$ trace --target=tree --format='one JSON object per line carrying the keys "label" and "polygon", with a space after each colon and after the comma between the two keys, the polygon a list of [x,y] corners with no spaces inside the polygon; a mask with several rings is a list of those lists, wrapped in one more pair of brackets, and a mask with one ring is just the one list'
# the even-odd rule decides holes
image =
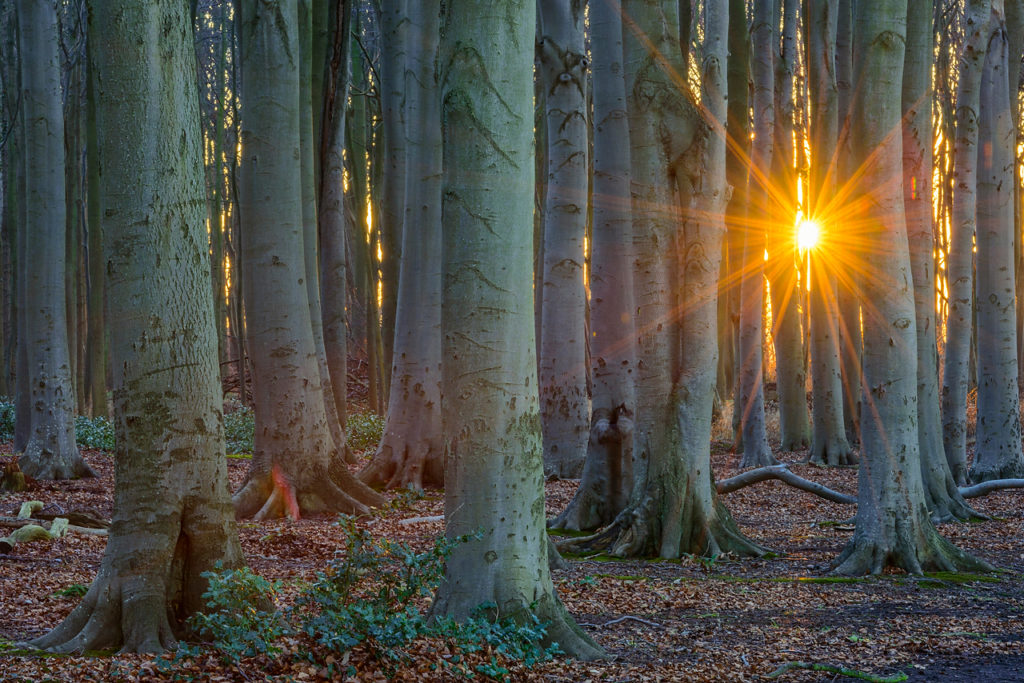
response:
{"label": "tree", "polygon": [[24,474],[37,479],[66,479],[94,475],[78,451],[74,433],[75,397],[73,393],[66,313],[66,216],[64,131],[57,13],[51,0],[20,0],[17,5],[20,30],[21,98],[21,115],[24,128],[25,216],[21,234],[22,249],[19,282],[23,292],[25,315],[19,343],[26,358],[27,384],[31,399],[18,409],[27,409],[28,438],[18,462]]}
{"label": "tree", "polygon": [[419,490],[426,486],[442,487],[444,479],[440,389],[442,357],[441,350],[441,257],[442,251],[441,216],[441,184],[442,162],[440,105],[437,95],[436,63],[439,35],[439,8],[436,2],[411,2],[407,15],[404,73],[408,74],[403,90],[405,118],[404,143],[406,186],[403,193],[406,204],[401,252],[409,256],[400,261],[392,375],[386,420],[381,441],[372,462],[358,475],[365,482],[390,488],[407,487]]}
{"label": "tree", "polygon": [[246,111],[242,129],[242,165],[239,191],[243,230],[243,282],[245,287],[247,336],[255,375],[254,402],[256,425],[253,460],[245,482],[234,498],[237,516],[263,518],[319,511],[364,512],[384,499],[352,476],[345,466],[335,435],[341,432],[340,424],[330,425],[327,401],[334,397],[323,385],[326,363],[317,352],[312,321],[311,290],[305,282],[311,271],[307,253],[309,234],[304,208],[303,180],[301,147],[300,120],[311,112],[300,107],[300,65],[301,60],[298,0],[264,1],[248,0],[242,4],[242,98]]}
{"label": "tree", "polygon": [[96,0],[89,24],[99,83],[100,153],[111,347],[113,363],[117,474],[110,536],[98,575],[80,605],[52,632],[30,643],[34,646],[64,653],[119,647],[124,652],[156,652],[171,646],[184,629],[184,619],[202,607],[206,581],[201,575],[219,565],[232,569],[243,563],[228,494],[216,340],[204,208],[193,42],[185,4],[168,0],[146,3]]}
{"label": "tree", "polygon": [[754,57],[752,72],[753,82],[754,137],[751,149],[751,164],[753,171],[748,179],[748,225],[744,235],[740,303],[739,346],[739,391],[733,407],[740,414],[743,454],[740,463],[741,468],[777,464],[767,440],[764,410],[762,335],[763,330],[765,225],[764,220],[757,220],[756,215],[767,216],[771,211],[771,193],[768,183],[773,150],[774,94],[772,44],[775,33],[772,23],[772,3],[763,2],[756,4],[751,32],[752,50]]}
{"label": "tree", "polygon": [[941,392],[944,450],[953,476],[959,485],[967,481],[966,453],[966,410],[969,381],[971,336],[974,312],[973,297],[973,240],[976,226],[978,114],[982,71],[989,34],[989,0],[968,0],[966,7],[966,36],[960,58],[956,98],[953,171],[955,183],[950,229],[950,245],[946,268],[949,308],[947,316]]}
{"label": "tree", "polygon": [[730,195],[725,180],[725,63],[728,14],[724,2],[707,2],[701,69],[708,123],[701,118],[682,81],[675,1],[652,3],[635,0],[624,5],[624,36],[630,130],[638,351],[636,379],[637,412],[633,427],[634,483],[628,506],[606,530],[566,543],[566,547],[607,548],[616,555],[678,557],[684,553],[714,556],[723,552],[751,555],[764,552],[741,534],[713,488],[710,463],[710,431],[716,369],[717,290],[725,207]]}
{"label": "tree", "polygon": [[985,569],[990,567],[962,551],[938,534],[928,515],[921,476],[917,413],[917,337],[913,287],[903,201],[900,92],[906,40],[907,0],[860,0],[855,8],[855,81],[857,85],[852,114],[851,138],[855,159],[863,170],[854,200],[861,209],[859,221],[868,258],[863,261],[864,345],[862,444],[858,488],[858,506],[854,535],[833,565],[835,574],[877,574],[890,564],[911,573]]}
{"label": "tree", "polygon": [[445,361],[442,380],[447,462],[445,503],[446,533],[450,539],[480,531],[479,536],[456,546],[447,560],[445,576],[434,601],[433,614],[466,619],[483,604],[491,604],[491,617],[522,619],[529,611],[548,624],[547,637],[572,656],[594,658],[602,652],[575,624],[557,599],[549,574],[543,500],[543,471],[533,318],[532,231],[534,169],[532,91],[532,50],[536,7],[531,1],[507,0],[498,7],[469,0],[448,2],[442,21],[441,91],[444,156],[443,202],[444,252],[443,344]]}
{"label": "tree", "polygon": [[1024,477],[1024,454],[1021,447],[1021,426],[1019,410],[1015,292],[1015,242],[1019,250],[1020,235],[1014,232],[1015,168],[1015,125],[1011,119],[1008,46],[1005,17],[1001,1],[991,3],[992,12],[979,93],[977,183],[977,278],[976,287],[978,363],[977,417],[975,457],[969,474],[974,481]]}
{"label": "tree", "polygon": [[633,272],[633,238],[630,207],[629,134],[622,57],[622,32],[621,3],[617,0],[596,0],[590,7],[591,41],[603,48],[594,52],[593,222],[590,264],[590,359],[593,388],[589,444],[580,484],[568,507],[552,522],[552,527],[588,531],[611,523],[628,502],[632,482],[633,420],[636,413],[634,378],[636,367]]}
{"label": "tree", "polygon": [[839,261],[833,254],[839,246],[833,237],[839,226],[832,204],[836,195],[836,154],[838,134],[838,96],[835,72],[835,46],[837,34],[837,0],[809,2],[807,56],[809,95],[811,110],[811,158],[809,217],[822,223],[823,240],[819,248],[810,250],[810,331],[812,390],[812,440],[810,461],[830,465],[850,465],[856,462],[846,437],[843,413],[835,266]]}
{"label": "tree", "polygon": [[932,218],[933,207],[932,178],[933,153],[931,72],[933,55],[932,8],[928,0],[908,0],[907,40],[902,89],[903,130],[902,137],[904,202],[913,279],[917,337],[917,421],[921,468],[927,505],[934,521],[964,520],[979,516],[964,501],[949,468],[942,445],[935,315],[936,303],[934,241]]}
{"label": "tree", "polygon": [[589,418],[589,398],[587,373],[586,296],[584,276],[585,242],[588,218],[589,145],[588,140],[588,62],[584,41],[584,4],[578,0],[546,0],[538,3],[540,27],[538,77],[544,88],[546,164],[543,222],[543,251],[540,295],[542,299],[539,353],[540,396],[546,473],[562,478],[577,478],[581,474],[587,449]]}

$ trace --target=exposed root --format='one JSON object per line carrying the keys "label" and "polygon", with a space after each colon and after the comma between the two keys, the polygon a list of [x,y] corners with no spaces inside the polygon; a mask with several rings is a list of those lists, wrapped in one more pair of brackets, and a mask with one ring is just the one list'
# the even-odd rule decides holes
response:
{"label": "exposed root", "polygon": [[867,534],[858,530],[850,542],[832,565],[831,574],[848,576],[879,575],[888,566],[900,568],[910,574],[919,575],[929,572],[989,572],[995,570],[990,564],[972,556],[945,539],[925,519],[925,525],[920,528],[920,534],[915,533],[909,520],[901,520],[880,539],[868,538]]}
{"label": "exposed root", "polygon": [[1024,478],[1015,478],[1013,479],[994,479],[970,486],[960,487],[959,491],[961,496],[966,499],[974,498],[984,496],[995,491],[1012,488],[1024,488]]}
{"label": "exposed root", "polygon": [[355,479],[344,466],[332,467],[327,471],[307,470],[309,476],[296,476],[288,474],[283,468],[275,464],[269,473],[256,473],[251,471],[243,486],[233,497],[236,518],[241,519],[251,517],[261,520],[288,516],[293,519],[299,519],[302,514],[316,514],[330,512],[359,515],[368,514],[371,508],[380,506],[385,502],[385,498]]}
{"label": "exposed root", "polygon": [[20,469],[28,477],[38,480],[65,480],[89,477],[96,477],[95,473],[88,465],[76,449],[71,453],[58,454],[43,448],[30,440],[17,462]]}
{"label": "exposed root", "polygon": [[814,464],[833,467],[849,467],[858,465],[858,458],[849,444],[844,435],[820,440],[816,439],[808,455],[808,461]]}
{"label": "exposed root", "polygon": [[1016,460],[1001,463],[995,462],[993,467],[979,467],[976,458],[974,466],[971,469],[969,474],[971,482],[980,483],[996,480],[1010,480],[1024,478],[1024,461]]}
{"label": "exposed root", "polygon": [[444,462],[441,450],[433,439],[406,441],[396,436],[387,435],[378,448],[372,460],[358,473],[358,479],[367,485],[381,487],[387,490],[403,488],[420,491],[425,487],[434,488],[442,488],[444,484]]}
{"label": "exposed root", "polygon": [[759,446],[751,443],[748,439],[743,450],[743,456],[739,465],[740,468],[762,467],[778,465],[779,461],[775,458],[767,444],[763,444]]}
{"label": "exposed root", "polygon": [[777,465],[750,470],[734,477],[716,482],[716,489],[718,494],[723,495],[753,484],[769,480],[778,480],[796,488],[803,490],[831,501],[843,504],[856,504],[856,497],[837,492],[823,485],[803,478],[790,471],[785,464]]}

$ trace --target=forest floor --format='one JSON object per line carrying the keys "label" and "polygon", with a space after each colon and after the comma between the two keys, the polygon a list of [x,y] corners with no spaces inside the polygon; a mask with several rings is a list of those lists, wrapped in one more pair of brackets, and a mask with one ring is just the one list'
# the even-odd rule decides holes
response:
{"label": "forest floor", "polygon": [[[571,614],[614,659],[586,663],[558,658],[528,669],[510,664],[509,680],[564,681],[761,681],[789,662],[817,663],[854,670],[877,678],[906,676],[908,681],[973,682],[1024,681],[1024,491],[1002,491],[972,502],[992,520],[979,523],[942,525],[939,530],[951,541],[1004,570],[994,575],[942,575],[915,577],[897,573],[872,578],[840,579],[828,576],[828,566],[851,536],[853,509],[770,481],[723,497],[745,534],[779,554],[769,559],[685,559],[680,562],[583,559],[553,573],[557,591]],[[104,537],[71,534],[53,542],[17,545],[9,555],[0,555],[0,681],[87,680],[319,680],[324,670],[292,658],[250,658],[226,665],[213,655],[197,657],[175,672],[160,672],[152,657],[102,654],[76,657],[25,655],[13,643],[41,635],[65,617],[81,598],[73,595],[93,580],[105,546]],[[289,586],[310,578],[336,554],[341,534],[330,518],[241,523],[239,531],[248,564],[255,572]],[[84,455],[100,478],[65,482],[39,482],[31,491],[0,495],[0,516],[14,516],[23,501],[33,500],[111,518],[114,464],[109,454],[90,450]],[[388,513],[356,522],[374,535],[427,548],[443,530],[441,521],[399,522],[404,519],[439,516],[443,508],[442,493],[430,492],[416,500],[406,497]],[[409,647],[410,661],[392,674],[395,680],[455,680],[449,670],[432,668],[445,653],[422,643]],[[802,463],[806,453],[779,453],[797,474],[850,494],[856,491],[856,469],[823,469]],[[570,501],[576,481],[547,483],[547,514],[552,517]],[[718,479],[736,474],[737,457],[726,442],[713,443],[713,465]],[[385,674],[372,658],[355,650],[348,662],[358,673],[347,680],[385,680]],[[791,668],[776,677],[783,682],[854,680],[835,673]],[[243,479],[249,461],[232,457],[228,466],[233,487]]]}

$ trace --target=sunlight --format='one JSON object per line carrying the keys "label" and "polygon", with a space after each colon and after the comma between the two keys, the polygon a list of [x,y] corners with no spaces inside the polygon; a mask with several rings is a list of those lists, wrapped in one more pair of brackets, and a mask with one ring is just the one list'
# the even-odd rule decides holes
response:
{"label": "sunlight", "polygon": [[821,228],[819,223],[813,220],[806,219],[798,222],[797,227],[797,245],[799,250],[806,251],[814,248],[818,245],[821,235]]}

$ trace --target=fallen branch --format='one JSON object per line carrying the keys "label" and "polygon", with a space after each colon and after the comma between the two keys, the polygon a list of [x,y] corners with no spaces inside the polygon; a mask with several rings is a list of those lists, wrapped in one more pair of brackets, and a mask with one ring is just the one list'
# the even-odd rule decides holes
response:
{"label": "fallen branch", "polygon": [[579,623],[578,625],[582,627],[589,627],[602,628],[628,620],[632,620],[657,628],[663,628],[665,627],[661,624],[630,615],[626,615],[606,622],[602,624],[586,623]]}
{"label": "fallen branch", "polygon": [[398,520],[396,524],[403,525],[411,525],[423,523],[430,523],[444,521],[444,515],[437,515],[435,516],[429,516],[415,517]]}
{"label": "fallen branch", "polygon": [[[23,527],[27,525],[37,525],[49,530],[52,524],[52,521],[30,518],[22,518],[0,517],[0,527],[17,528]],[[68,524],[66,528],[68,532],[78,533],[88,535],[104,536],[108,535],[107,529],[103,528],[99,528],[85,527],[73,524]]]}
{"label": "fallen branch", "polygon": [[716,482],[717,492],[723,495],[762,481],[775,479],[794,487],[811,493],[840,504],[856,504],[856,498],[848,495],[837,492],[821,484],[803,478],[789,470],[785,464],[781,464],[753,469],[733,477]]}
{"label": "fallen branch", "polygon": [[771,673],[764,677],[770,679],[776,678],[793,669],[799,669],[825,672],[855,678],[873,683],[900,683],[907,680],[908,676],[902,672],[889,677],[877,676],[861,671],[833,665],[798,661],[784,664]]}
{"label": "fallen branch", "polygon": [[994,491],[1003,489],[1014,488],[1024,488],[1024,479],[1000,479],[983,482],[975,485],[962,487],[959,490],[962,497],[966,499],[984,496]]}

